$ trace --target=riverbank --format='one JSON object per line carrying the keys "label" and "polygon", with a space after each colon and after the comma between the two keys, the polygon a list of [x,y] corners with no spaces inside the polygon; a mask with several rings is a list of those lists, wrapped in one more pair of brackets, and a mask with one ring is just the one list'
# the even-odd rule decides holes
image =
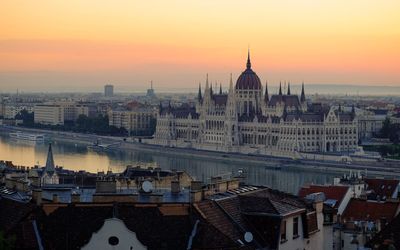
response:
{"label": "riverbank", "polygon": [[15,131],[23,131],[33,133],[44,133],[50,137],[53,141],[62,141],[90,145],[100,139],[102,144],[110,144],[118,142],[121,144],[118,150],[134,150],[138,151],[149,152],[153,154],[162,155],[178,156],[184,158],[190,159],[194,158],[202,160],[211,160],[226,163],[242,164],[245,166],[262,166],[269,169],[281,170],[290,169],[300,169],[305,171],[320,172],[326,171],[339,174],[347,173],[351,170],[356,171],[368,171],[368,175],[400,177],[400,167],[387,166],[383,163],[378,163],[373,165],[369,165],[365,163],[361,164],[348,164],[328,161],[294,160],[287,158],[251,155],[224,153],[211,151],[176,148],[172,148],[129,141],[124,141],[124,138],[120,137],[99,136],[95,135],[43,130],[39,129],[32,129],[16,127],[10,127],[0,127],[0,131],[7,133]]}

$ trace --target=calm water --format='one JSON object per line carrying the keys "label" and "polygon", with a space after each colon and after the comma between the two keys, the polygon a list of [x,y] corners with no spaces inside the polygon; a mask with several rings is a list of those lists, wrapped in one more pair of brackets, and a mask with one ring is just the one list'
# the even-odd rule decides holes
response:
{"label": "calm water", "polygon": [[[208,181],[211,176],[235,174],[242,168],[246,173],[246,183],[256,185],[265,185],[285,191],[293,193],[297,193],[299,187],[306,183],[316,183],[323,184],[331,181],[337,174],[322,172],[314,172],[295,169],[276,170],[259,166],[251,166],[244,164],[235,164],[222,162],[208,161],[200,159],[177,156],[154,154],[138,151],[126,151],[96,152],[87,149],[85,145],[55,141],[53,145],[54,160],[57,165],[62,166],[67,169],[78,170],[82,169],[90,172],[94,172],[111,169],[114,172],[120,172],[124,170],[126,165],[133,165],[141,163],[152,163],[164,169],[171,169],[184,170],[194,177],[199,180]],[[44,165],[46,160],[48,143],[36,143],[12,139],[5,135],[0,135],[0,160],[10,160],[17,165],[32,166],[36,164]]]}

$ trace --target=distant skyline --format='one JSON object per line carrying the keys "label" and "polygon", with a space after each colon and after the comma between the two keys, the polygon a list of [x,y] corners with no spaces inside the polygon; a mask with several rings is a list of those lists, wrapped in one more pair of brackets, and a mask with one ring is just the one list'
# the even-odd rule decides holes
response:
{"label": "distant skyline", "polygon": [[125,88],[131,91],[145,89],[153,81],[156,88],[163,89],[197,88],[199,82],[204,84],[206,72],[210,74],[210,81],[228,85],[230,72],[236,78],[244,70],[248,47],[250,47],[253,67],[265,85],[266,80],[273,86],[284,80],[297,84],[303,81],[307,84],[338,84],[392,86],[400,86],[400,0],[331,1],[295,0],[273,1],[260,0],[256,1],[134,1],[130,0],[42,1],[3,0],[0,7],[0,92],[13,92],[17,89],[36,92],[81,91],[101,92],[104,85],[109,83]]}

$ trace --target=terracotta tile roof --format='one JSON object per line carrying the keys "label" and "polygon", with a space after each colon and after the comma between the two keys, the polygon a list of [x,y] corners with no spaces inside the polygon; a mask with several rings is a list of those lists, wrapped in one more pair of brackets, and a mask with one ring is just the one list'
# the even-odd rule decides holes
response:
{"label": "terracotta tile roof", "polygon": [[296,196],[275,190],[269,189],[263,189],[247,194],[241,195],[240,198],[243,212],[254,213],[270,213],[278,215],[284,215],[303,209],[305,210],[306,206],[304,202],[299,199]]}
{"label": "terracotta tile roof", "polygon": [[342,201],[349,189],[349,187],[347,186],[342,186],[322,185],[311,185],[308,187],[302,187],[299,191],[299,197],[305,198],[307,195],[315,193],[323,192],[325,195],[326,199],[331,199],[339,201],[335,204],[335,208],[339,207]]}
{"label": "terracotta tile roof", "polygon": [[372,238],[366,245],[366,247],[368,247],[379,250],[390,250],[389,245],[392,244],[396,247],[390,249],[400,249],[400,215],[399,215],[390,222],[390,223]]}
{"label": "terracotta tile roof", "polygon": [[211,200],[206,200],[195,205],[195,207],[200,213],[204,217],[203,219],[212,226],[214,227],[221,233],[228,238],[233,242],[237,242],[237,239],[242,239],[243,236],[239,229],[235,226],[233,222],[220,208],[217,203]]}
{"label": "terracotta tile roof", "polygon": [[[229,196],[215,196],[216,198],[212,200],[206,200],[194,205],[204,220],[206,222],[215,227],[217,231],[235,242],[239,239],[243,241],[243,236],[246,231],[252,232],[254,239],[254,247],[270,247],[274,248],[278,243],[278,238],[275,231],[279,229],[282,218],[292,213],[306,214],[306,203],[296,196],[267,188],[260,188],[258,189],[249,191],[244,193],[235,194],[228,192]],[[309,232],[315,231],[317,227],[315,212],[314,215],[310,215],[309,225],[307,227]]]}
{"label": "terracotta tile roof", "polygon": [[386,198],[392,197],[392,196],[399,184],[399,180],[376,179],[375,179],[364,179],[364,180],[368,186],[367,185],[367,190],[373,190],[375,194],[380,196],[381,198],[384,197],[388,197]]}
{"label": "terracotta tile roof", "polygon": [[376,221],[385,218],[389,222],[395,217],[397,212],[399,208],[399,202],[382,202],[370,201],[352,198],[350,201],[342,215],[342,220],[355,221],[365,221],[369,220],[372,221]]}

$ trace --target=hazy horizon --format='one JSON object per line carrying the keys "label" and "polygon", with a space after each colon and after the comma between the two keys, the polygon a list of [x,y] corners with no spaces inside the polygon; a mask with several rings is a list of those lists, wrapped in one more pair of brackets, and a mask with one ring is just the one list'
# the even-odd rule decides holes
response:
{"label": "hazy horizon", "polygon": [[[305,84],[306,95],[313,95],[317,94],[322,95],[336,95],[359,96],[385,96],[383,95],[400,97],[400,86],[385,86],[363,85],[325,84]],[[57,89],[48,89],[44,91],[37,90],[33,91],[29,91],[22,89],[16,89],[12,91],[0,91],[0,94],[29,94],[52,93],[50,94],[67,93],[100,94],[104,94],[104,86],[97,86],[97,89],[85,89],[75,90],[67,89],[63,90]],[[165,87],[159,88],[156,84],[154,87],[156,94],[168,94],[173,93],[182,94],[187,93],[196,94],[198,91],[198,85],[177,88]],[[135,88],[134,86],[120,85],[114,85],[114,94],[144,94],[150,86],[144,86],[140,88]],[[279,89],[279,84],[268,84],[269,95],[277,94]],[[301,84],[296,84],[290,83],[292,94],[300,94],[301,90]],[[227,83],[223,83],[222,86],[223,92],[227,92],[229,87]],[[284,93],[287,89],[283,81],[282,86]],[[213,88],[217,87],[217,91],[219,91],[219,82],[216,86],[213,82]],[[202,87],[203,92],[205,86],[203,82]]]}

